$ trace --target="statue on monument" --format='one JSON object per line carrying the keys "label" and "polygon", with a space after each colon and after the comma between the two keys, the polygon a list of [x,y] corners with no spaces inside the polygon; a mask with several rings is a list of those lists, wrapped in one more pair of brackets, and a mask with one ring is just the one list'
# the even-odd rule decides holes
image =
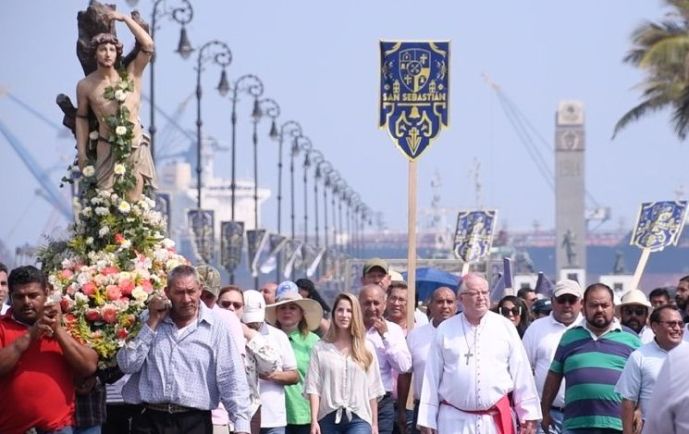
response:
{"label": "statue on monument", "polygon": [[566,254],[567,258],[567,267],[576,267],[576,255],[575,248],[576,244],[575,240],[576,236],[569,228],[563,236],[561,247],[565,249]]}
{"label": "statue on monument", "polygon": [[[57,102],[66,114],[63,123],[72,129],[76,136],[77,164],[83,175],[95,177],[96,187],[101,190],[113,191],[119,182],[119,190],[131,201],[140,200],[145,188],[157,188],[156,172],[150,150],[150,139],[144,132],[139,119],[142,75],[153,54],[154,44],[137,12],[133,12],[131,16],[124,15],[93,0],[87,10],[79,14],[79,40],[77,44],[77,52],[86,76],[77,83],[77,108],[73,107],[67,96],[60,95]],[[114,25],[116,21],[124,22],[136,39],[136,45],[133,51],[123,60],[123,46],[116,37]]]}
{"label": "statue on monument", "polygon": [[625,268],[624,255],[622,251],[621,250],[617,250],[615,254],[615,259],[612,272],[614,275],[618,275],[625,274]]}

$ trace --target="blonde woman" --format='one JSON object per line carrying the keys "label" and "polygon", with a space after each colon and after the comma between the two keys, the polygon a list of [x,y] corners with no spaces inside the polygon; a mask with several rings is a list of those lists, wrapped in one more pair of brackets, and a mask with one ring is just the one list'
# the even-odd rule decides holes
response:
{"label": "blonde woman", "polygon": [[335,298],[331,326],[325,336],[314,346],[306,379],[305,393],[309,399],[312,417],[310,434],[377,434],[377,399],[385,394],[374,349],[366,340],[363,319],[358,301],[352,294],[342,293]]}

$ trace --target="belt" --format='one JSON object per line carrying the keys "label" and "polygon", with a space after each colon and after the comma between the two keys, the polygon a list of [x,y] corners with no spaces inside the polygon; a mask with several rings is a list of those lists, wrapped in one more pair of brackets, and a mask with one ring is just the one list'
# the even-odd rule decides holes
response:
{"label": "belt", "polygon": [[484,410],[466,410],[457,407],[443,399],[440,403],[456,409],[462,412],[478,415],[490,415],[493,419],[499,434],[515,434],[512,422],[511,408],[508,396],[506,394],[491,408]]}
{"label": "belt", "polygon": [[193,411],[198,411],[198,409],[183,406],[171,403],[158,403],[154,404],[150,403],[143,403],[144,407],[148,409],[161,412],[165,412],[171,414],[181,413]]}

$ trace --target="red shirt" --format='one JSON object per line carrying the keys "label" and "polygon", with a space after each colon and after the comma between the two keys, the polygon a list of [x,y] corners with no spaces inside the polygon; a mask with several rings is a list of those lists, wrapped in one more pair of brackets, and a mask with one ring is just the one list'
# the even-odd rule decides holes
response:
{"label": "red shirt", "polygon": [[[23,434],[32,427],[50,431],[73,425],[74,401],[75,400],[72,371],[65,359],[61,348],[56,340],[45,337],[32,343],[21,356],[13,370],[0,378],[0,393],[2,404],[0,415],[0,434]],[[28,331],[27,326],[13,319],[10,312],[0,318],[0,347],[5,348]]]}

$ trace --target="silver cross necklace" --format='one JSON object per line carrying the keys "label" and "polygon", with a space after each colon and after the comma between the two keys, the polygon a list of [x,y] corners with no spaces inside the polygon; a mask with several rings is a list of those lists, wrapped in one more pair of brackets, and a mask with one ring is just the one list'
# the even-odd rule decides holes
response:
{"label": "silver cross necklace", "polygon": [[[465,326],[464,324],[465,318],[464,316],[461,320],[462,331],[464,336],[465,342],[467,346],[467,351],[463,356],[466,360],[466,364],[468,367],[469,363],[469,359],[475,355],[471,351],[471,346],[470,346],[467,338],[467,334],[465,330]],[[476,332],[474,332],[473,347],[476,348]]]}

